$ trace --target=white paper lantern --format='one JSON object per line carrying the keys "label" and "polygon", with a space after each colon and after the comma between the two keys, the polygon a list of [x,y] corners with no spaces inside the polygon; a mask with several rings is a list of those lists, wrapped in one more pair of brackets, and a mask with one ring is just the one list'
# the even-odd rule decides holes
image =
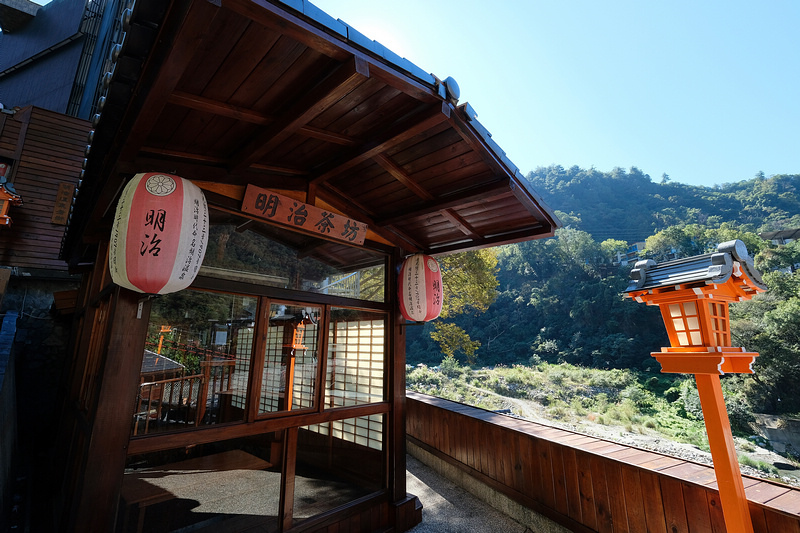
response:
{"label": "white paper lantern", "polygon": [[430,321],[438,317],[441,311],[443,300],[443,292],[441,272],[438,262],[433,257],[422,254],[416,254],[407,258],[401,267],[398,279],[398,293],[401,313],[408,320],[416,322]]}
{"label": "white paper lantern", "polygon": [[202,263],[207,245],[209,220],[207,203],[201,189],[188,180],[168,174],[154,172],[137,174],[125,187],[118,204],[111,235],[109,255],[109,264],[112,280],[120,286],[139,292],[154,294],[167,294],[184,289],[192,283]]}

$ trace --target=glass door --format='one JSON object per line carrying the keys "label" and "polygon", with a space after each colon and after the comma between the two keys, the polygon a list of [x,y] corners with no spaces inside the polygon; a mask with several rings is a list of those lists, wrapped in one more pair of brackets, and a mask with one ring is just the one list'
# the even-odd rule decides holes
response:
{"label": "glass door", "polygon": [[274,302],[270,304],[264,352],[264,363],[259,398],[258,415],[301,409],[312,409],[316,407],[316,389],[318,381],[319,359],[319,321],[322,314],[322,307],[288,303]]}

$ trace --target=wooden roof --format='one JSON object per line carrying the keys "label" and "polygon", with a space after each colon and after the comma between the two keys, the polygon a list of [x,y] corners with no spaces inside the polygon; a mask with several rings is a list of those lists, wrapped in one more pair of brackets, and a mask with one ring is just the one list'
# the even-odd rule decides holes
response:
{"label": "wooden roof", "polygon": [[194,180],[205,190],[210,205],[238,211],[246,184],[294,194],[303,201],[350,216],[369,225],[368,243],[399,247],[408,252],[445,253],[551,236],[559,222],[480,124],[469,104],[457,104],[458,89],[451,79],[446,84],[306,2],[253,0],[138,0],[125,22],[125,38],[114,54],[112,72],[106,75],[102,111],[96,116],[83,181],[63,253],[74,263],[89,255],[84,244],[108,234],[115,201],[124,182],[137,172],[162,171]]}

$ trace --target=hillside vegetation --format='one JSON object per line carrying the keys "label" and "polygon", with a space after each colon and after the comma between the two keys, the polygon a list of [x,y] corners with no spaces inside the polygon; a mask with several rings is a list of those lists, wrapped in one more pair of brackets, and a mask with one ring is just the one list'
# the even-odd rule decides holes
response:
{"label": "hillside vegetation", "polygon": [[[570,368],[591,382],[593,370],[607,370],[619,386],[598,393],[589,382],[576,383],[567,393],[555,385],[541,404],[545,416],[556,417],[569,410],[606,420],[624,418],[634,404],[640,406],[640,414],[619,422],[635,427],[653,424],[668,430],[674,416],[685,422],[686,400],[681,410],[673,405],[676,396],[688,399],[684,377],[659,376],[660,366],[649,354],[669,344],[659,310],[623,298],[631,266],[615,265],[615,258],[634,241],[646,242],[644,255],[660,261],[673,256],[683,257],[714,251],[718,243],[733,239],[743,239],[770,289],[750,301],[731,305],[733,344],[759,353],[752,375],[733,375],[724,377],[730,412],[744,420],[753,413],[800,414],[800,398],[795,389],[800,376],[800,275],[793,270],[800,262],[800,240],[781,247],[759,237],[759,232],[800,227],[800,176],[756,176],[753,180],[707,188],[672,183],[665,175],[658,184],[637,169],[604,172],[555,166],[537,169],[528,176],[534,188],[556,210],[564,225],[553,238],[509,245],[476,255],[451,255],[442,263],[446,286],[459,273],[458,286],[447,294],[459,294],[460,309],[424,326],[407,328],[407,360],[411,365],[443,366],[458,364],[465,377],[428,376],[430,386],[441,386],[438,394],[447,397],[449,387],[464,381],[459,393],[467,403],[497,402],[492,393],[518,399],[518,394],[543,394],[546,388],[534,386],[535,377]],[[468,270],[482,271],[476,297],[466,291],[470,277],[462,275]],[[481,368],[507,367],[493,378],[481,375]],[[491,387],[472,385],[475,380],[494,383]],[[537,370],[523,380],[523,368]],[[493,284],[484,274],[493,273]]]}
{"label": "hillside vegetation", "polygon": [[[700,462],[710,462],[709,448],[698,394],[691,377],[674,375],[650,375],[628,370],[601,370],[574,366],[567,363],[473,369],[460,365],[450,357],[440,366],[431,368],[421,365],[407,368],[407,385],[409,389],[498,412],[638,446]],[[763,438],[755,435],[754,421],[737,391],[727,389],[725,394],[740,464],[751,468],[748,473],[798,484],[797,457],[793,450],[784,450],[782,455],[772,453],[770,444]],[[779,471],[772,463],[780,464],[784,471]]]}

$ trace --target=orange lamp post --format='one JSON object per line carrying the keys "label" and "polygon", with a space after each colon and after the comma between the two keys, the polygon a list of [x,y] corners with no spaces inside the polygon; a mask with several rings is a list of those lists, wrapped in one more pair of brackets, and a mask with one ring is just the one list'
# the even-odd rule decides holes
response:
{"label": "orange lamp post", "polygon": [[7,181],[7,174],[10,167],[8,163],[0,162],[0,227],[10,226],[12,222],[11,218],[8,214],[9,208],[13,206],[17,207],[23,204],[21,196],[17,194],[12,184]]}
{"label": "orange lamp post", "polygon": [[715,253],[660,263],[650,260],[638,261],[631,272],[631,280],[625,295],[648,305],[659,305],[671,345],[651,354],[662,366],[662,373],[694,373],[704,417],[726,526],[729,533],[752,533],[753,529],[719,377],[726,373],[753,373],[752,366],[757,353],[731,346],[728,302],[746,300],[766,288],[742,241],[734,240],[719,245]]}

